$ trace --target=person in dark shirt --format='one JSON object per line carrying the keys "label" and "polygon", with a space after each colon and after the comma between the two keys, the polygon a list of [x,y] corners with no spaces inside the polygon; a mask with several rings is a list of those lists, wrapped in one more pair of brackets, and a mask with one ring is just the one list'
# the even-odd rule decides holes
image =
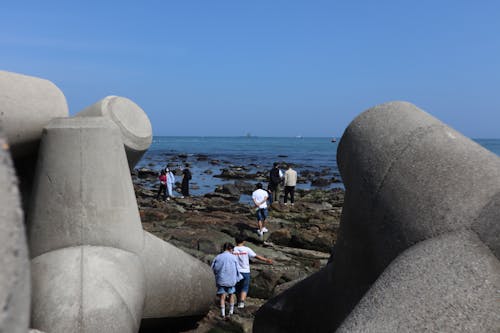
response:
{"label": "person in dark shirt", "polygon": [[183,177],[181,185],[181,190],[182,196],[186,197],[190,195],[189,192],[189,182],[192,178],[192,176],[191,172],[189,168],[189,164],[187,162],[183,171]]}
{"label": "person in dark shirt", "polygon": [[279,202],[280,189],[281,177],[281,172],[279,168],[279,164],[276,162],[274,163],[273,164],[273,168],[270,170],[269,175],[269,180],[268,189],[271,193],[272,197],[272,201],[276,201]]}

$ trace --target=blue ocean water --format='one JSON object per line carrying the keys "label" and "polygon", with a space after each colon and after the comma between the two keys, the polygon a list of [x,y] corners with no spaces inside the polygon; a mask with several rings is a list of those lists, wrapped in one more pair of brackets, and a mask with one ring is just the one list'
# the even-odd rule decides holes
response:
{"label": "blue ocean water", "polygon": [[[336,160],[336,153],[339,142],[332,142],[332,138],[286,137],[173,137],[155,136],[152,145],[137,167],[144,167],[159,170],[168,163],[181,167],[185,161],[190,163],[193,176],[191,193],[197,195],[213,191],[217,185],[227,182],[234,182],[214,177],[230,165],[248,167],[247,173],[252,173],[269,170],[274,162],[293,163],[299,174],[304,171],[321,172],[326,178],[333,177],[340,178]],[[500,139],[473,139],[480,145],[500,156]],[[298,188],[310,188],[311,184],[299,184]],[[343,187],[341,183],[335,183],[328,187]],[[218,165],[211,164],[211,160],[221,161]],[[177,177],[179,181],[181,177]]]}

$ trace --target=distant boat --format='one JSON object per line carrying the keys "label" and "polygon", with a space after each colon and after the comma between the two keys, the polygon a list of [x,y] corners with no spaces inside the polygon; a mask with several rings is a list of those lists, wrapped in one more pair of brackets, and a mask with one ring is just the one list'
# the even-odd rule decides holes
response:
{"label": "distant boat", "polygon": [[336,138],[332,138],[331,141],[332,142],[337,142],[337,139]]}
{"label": "distant boat", "polygon": [[297,135],[296,138],[301,139],[303,138],[302,135]]}

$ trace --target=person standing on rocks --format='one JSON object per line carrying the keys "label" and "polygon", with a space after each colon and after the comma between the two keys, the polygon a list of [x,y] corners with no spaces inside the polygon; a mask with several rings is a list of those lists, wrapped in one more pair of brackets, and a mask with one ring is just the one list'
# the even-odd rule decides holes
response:
{"label": "person standing on rocks", "polygon": [[292,169],[292,164],[288,164],[288,169],[285,173],[284,178],[284,186],[285,184],[284,193],[284,201],[285,205],[289,204],[287,202],[288,196],[290,193],[290,199],[291,205],[294,205],[294,194],[297,181],[297,173],[296,171]]}
{"label": "person standing on rocks", "polygon": [[167,178],[165,170],[161,170],[161,172],[159,178],[160,184],[159,189],[157,193],[156,199],[158,200],[161,194],[163,195],[163,200],[166,200],[166,188]]}
{"label": "person standing on rocks", "polygon": [[268,232],[268,228],[265,228],[265,223],[268,215],[267,202],[268,196],[268,192],[262,189],[262,183],[256,183],[256,190],[252,194],[252,198],[254,203],[256,207],[256,212],[258,224],[258,228],[257,232],[261,238],[263,237],[263,233]]}
{"label": "person standing on rocks", "polygon": [[249,289],[250,281],[250,258],[255,258],[260,260],[266,263],[272,264],[274,262],[272,260],[258,255],[250,248],[245,245],[245,238],[242,236],[235,237],[236,246],[233,251],[233,255],[237,256],[238,264],[238,269],[243,277],[236,285],[236,291],[238,302],[238,308],[245,308],[245,303],[246,297]]}
{"label": "person standing on rocks", "polygon": [[173,198],[173,187],[175,184],[175,177],[172,171],[167,167],[166,170],[166,182],[167,186],[168,196],[167,200],[170,200],[170,198]]}
{"label": "person standing on rocks", "polygon": [[223,248],[223,252],[215,257],[211,267],[215,275],[217,294],[220,298],[221,315],[225,319],[225,305],[226,295],[229,295],[229,313],[230,317],[234,313],[235,293],[235,286],[238,281],[242,279],[242,277],[238,269],[238,265],[237,258],[232,254],[234,247],[234,245],[230,243],[224,243]]}
{"label": "person standing on rocks", "polygon": [[270,170],[269,175],[269,184],[268,189],[271,191],[272,195],[272,201],[276,201],[279,202],[280,186],[282,175],[282,173],[277,162],[273,162],[273,168]]}
{"label": "person standing on rocks", "polygon": [[183,175],[183,177],[181,185],[181,192],[183,197],[188,197],[189,195],[189,182],[192,178],[192,176],[191,172],[189,168],[189,164],[187,163],[186,162],[184,170],[182,171]]}

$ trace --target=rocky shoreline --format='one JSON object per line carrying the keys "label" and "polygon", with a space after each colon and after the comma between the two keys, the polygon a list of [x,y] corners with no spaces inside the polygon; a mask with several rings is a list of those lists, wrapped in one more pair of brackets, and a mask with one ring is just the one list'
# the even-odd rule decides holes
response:
{"label": "rocky shoreline", "polygon": [[297,190],[295,206],[289,206],[275,202],[271,206],[267,226],[269,230],[261,240],[256,232],[256,222],[253,207],[239,200],[241,194],[250,195],[254,185],[239,179],[217,187],[214,191],[201,196],[193,196],[184,198],[176,197],[168,201],[156,200],[157,173],[153,170],[134,171],[132,176],[143,228],[206,263],[210,264],[224,242],[234,242],[235,235],[242,234],[247,237],[247,244],[258,254],[273,259],[274,265],[265,264],[255,260],[252,264],[252,279],[246,309],[238,309],[236,314],[228,321],[219,320],[219,310],[215,301],[208,315],[195,324],[191,324],[175,330],[186,332],[251,332],[254,314],[265,301],[325,266],[330,256],[331,248],[336,240],[345,192],[341,189],[322,190],[324,189]]}

